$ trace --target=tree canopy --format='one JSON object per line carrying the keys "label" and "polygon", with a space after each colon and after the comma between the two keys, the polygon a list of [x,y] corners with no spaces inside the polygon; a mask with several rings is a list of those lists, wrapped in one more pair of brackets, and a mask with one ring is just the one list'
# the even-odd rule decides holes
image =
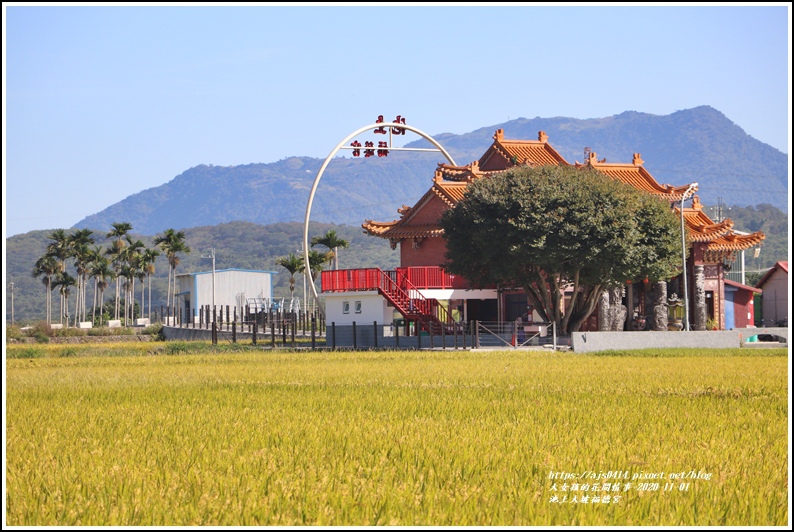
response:
{"label": "tree canopy", "polygon": [[[575,332],[592,312],[602,291],[632,280],[666,280],[680,272],[681,260],[680,226],[668,203],[632,187],[613,180],[591,169],[565,166],[524,167],[473,182],[460,202],[442,215],[441,226],[445,232],[447,248],[445,269],[481,285],[522,288],[545,321],[556,322],[560,332]],[[564,313],[561,306],[566,288],[572,289],[574,300],[566,303]]]}

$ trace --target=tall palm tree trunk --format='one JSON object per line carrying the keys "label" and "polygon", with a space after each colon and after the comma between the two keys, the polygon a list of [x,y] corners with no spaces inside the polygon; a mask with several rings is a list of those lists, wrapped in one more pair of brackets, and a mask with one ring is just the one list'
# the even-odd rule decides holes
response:
{"label": "tall palm tree trunk", "polygon": [[114,313],[114,319],[116,320],[120,319],[120,306],[119,308],[120,300],[119,302],[120,296],[120,279],[117,275],[116,282],[115,300]]}
{"label": "tall palm tree trunk", "polygon": [[148,310],[147,319],[148,317],[151,321],[151,275],[147,275],[148,279]]}
{"label": "tall palm tree trunk", "polygon": [[51,316],[52,309],[51,292],[52,291],[51,284],[51,278],[48,274],[47,279],[47,302],[46,306],[47,314],[47,325],[50,325],[52,323]]}
{"label": "tall palm tree trunk", "polygon": [[101,288],[100,293],[100,298],[99,302],[100,310],[100,328],[103,324],[104,312],[103,306],[104,298],[104,288]]}
{"label": "tall palm tree trunk", "polygon": [[170,307],[171,291],[171,277],[172,269],[173,268],[169,267],[168,274],[168,286],[167,290],[166,307]]}
{"label": "tall palm tree trunk", "polygon": [[97,284],[98,282],[96,276],[94,279],[94,287],[92,303],[92,324],[94,323],[96,316],[97,294]]}

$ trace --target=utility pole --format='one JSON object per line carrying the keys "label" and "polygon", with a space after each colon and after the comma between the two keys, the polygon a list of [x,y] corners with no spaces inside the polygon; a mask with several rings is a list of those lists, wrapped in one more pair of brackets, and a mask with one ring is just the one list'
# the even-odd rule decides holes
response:
{"label": "utility pole", "polygon": [[212,307],[214,312],[215,306],[215,248],[211,248],[211,255],[202,255],[201,258],[207,258],[212,259]]}
{"label": "utility pole", "polygon": [[682,275],[683,287],[683,296],[685,313],[684,328],[685,331],[690,331],[689,320],[689,309],[688,294],[687,279],[686,256],[686,245],[684,219],[684,202],[692,196],[697,189],[699,183],[693,183],[683,194],[680,204],[681,224],[682,246],[682,265],[683,271]]}
{"label": "utility pole", "polygon": [[[306,278],[305,269],[306,265],[304,263],[304,267],[303,284],[303,296],[302,309],[305,313],[308,310],[306,304],[307,306],[306,289]],[[304,250],[300,249],[295,252],[299,253],[303,258],[303,251]]]}
{"label": "utility pole", "polygon": [[10,282],[11,302],[11,325],[15,325],[14,314],[14,285],[13,281]]}

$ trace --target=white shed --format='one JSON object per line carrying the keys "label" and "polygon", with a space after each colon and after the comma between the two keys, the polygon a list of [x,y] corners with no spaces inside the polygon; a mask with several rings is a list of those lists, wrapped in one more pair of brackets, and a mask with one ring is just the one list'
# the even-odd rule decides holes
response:
{"label": "white shed", "polygon": [[762,297],[762,317],[763,321],[762,326],[772,327],[783,322],[787,323],[788,317],[789,296],[790,292],[788,269],[788,261],[778,261],[762,278],[755,287],[763,290]]}
{"label": "white shed", "polygon": [[239,269],[231,268],[219,270],[191,273],[177,275],[177,296],[179,300],[180,313],[189,308],[189,314],[196,317],[201,306],[207,305],[212,306],[214,293],[214,305],[219,310],[226,307],[241,309],[248,305],[259,309],[269,308],[273,297],[273,276],[277,273],[272,271]]}

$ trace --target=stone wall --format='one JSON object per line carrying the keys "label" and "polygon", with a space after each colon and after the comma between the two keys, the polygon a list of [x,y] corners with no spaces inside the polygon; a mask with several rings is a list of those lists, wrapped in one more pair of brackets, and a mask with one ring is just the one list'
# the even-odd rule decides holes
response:
{"label": "stone wall", "polygon": [[574,352],[583,353],[611,350],[626,350],[656,348],[740,348],[745,339],[750,336],[749,331],[758,334],[757,329],[747,329],[743,330],[719,331],[649,331],[627,332],[579,332],[571,334],[571,344]]}

